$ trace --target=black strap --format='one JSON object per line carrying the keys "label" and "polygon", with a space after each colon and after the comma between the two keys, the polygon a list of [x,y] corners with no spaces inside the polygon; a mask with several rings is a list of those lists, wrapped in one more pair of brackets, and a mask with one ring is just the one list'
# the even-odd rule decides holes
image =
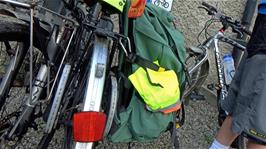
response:
{"label": "black strap", "polygon": [[171,141],[174,148],[175,149],[179,149],[180,147],[179,136],[177,136],[176,129],[176,122],[177,112],[173,112],[173,118],[174,116],[173,123],[171,130]]}
{"label": "black strap", "polygon": [[[184,105],[182,102],[181,106],[181,110],[176,112],[173,112],[173,124],[171,130],[171,139],[173,146],[175,149],[179,149],[180,148],[180,144],[179,137],[177,134],[176,129],[177,118],[178,120],[178,124],[179,122],[180,127],[184,125],[185,119],[185,112]],[[181,113],[181,120],[180,117],[180,111]]]}
{"label": "black strap", "polygon": [[[159,66],[155,64],[150,61],[143,58],[139,56],[134,54],[130,54],[127,58],[130,63],[133,63],[138,65],[144,69],[146,71],[148,80],[151,85],[155,86],[159,86],[163,88],[163,86],[162,85],[158,83],[154,83],[152,82],[148,72],[147,68],[151,69],[155,71],[157,71],[161,68]],[[126,89],[130,89],[132,86],[131,82],[130,81],[126,76],[124,73],[120,72],[119,73],[119,74],[124,81],[124,86]]]}
{"label": "black strap", "polygon": [[133,53],[131,53],[127,56],[127,60],[131,63],[136,64],[144,68],[144,69],[147,68],[151,69],[152,70],[157,71],[161,68],[160,67],[149,60],[146,59],[141,57],[142,56],[139,56]]}
{"label": "black strap", "polygon": [[147,69],[148,68],[155,71],[159,71],[160,67],[149,60],[148,60],[137,55],[132,53],[130,53],[127,58],[130,63],[133,63],[138,65],[143,68],[146,72],[149,83],[154,86],[159,86],[163,88],[163,86],[162,85],[158,83],[154,83],[152,82]]}
{"label": "black strap", "polygon": [[124,73],[120,72],[119,71],[119,76],[120,76],[122,80],[123,78],[124,83],[123,84],[126,89],[130,89],[132,86],[131,82],[129,80],[125,75]]}
{"label": "black strap", "polygon": [[181,113],[181,118],[179,122],[180,126],[184,125],[185,119],[185,110],[183,102],[181,105],[181,111],[182,115]]}

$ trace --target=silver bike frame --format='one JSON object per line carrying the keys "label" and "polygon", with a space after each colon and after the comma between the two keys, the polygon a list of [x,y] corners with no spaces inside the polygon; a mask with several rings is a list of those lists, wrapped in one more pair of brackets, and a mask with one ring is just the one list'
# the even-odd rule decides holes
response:
{"label": "silver bike frame", "polygon": [[219,41],[221,41],[229,44],[236,47],[240,48],[241,50],[245,50],[246,48],[246,47],[233,40],[228,37],[226,37],[222,31],[220,31],[215,35],[213,36],[206,40],[207,41],[203,44],[203,48],[207,49],[206,50],[210,49],[214,49],[215,55],[216,65],[217,69],[218,77],[219,84],[221,88],[221,100],[224,100],[227,95],[227,91],[224,81],[225,83],[224,73],[224,69],[222,63],[221,55],[219,47]]}

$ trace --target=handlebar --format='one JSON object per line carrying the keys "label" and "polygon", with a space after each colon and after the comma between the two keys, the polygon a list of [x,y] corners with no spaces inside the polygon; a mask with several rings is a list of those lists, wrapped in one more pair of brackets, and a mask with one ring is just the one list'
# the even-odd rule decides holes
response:
{"label": "handlebar", "polygon": [[213,16],[217,19],[223,24],[225,30],[226,29],[229,27],[231,27],[233,31],[234,32],[240,34],[242,37],[244,32],[245,34],[249,35],[253,34],[244,26],[243,26],[239,20],[234,20],[229,16],[226,15],[222,13],[215,7],[205,2],[202,2],[202,6],[198,7],[207,11],[209,13],[207,14]]}

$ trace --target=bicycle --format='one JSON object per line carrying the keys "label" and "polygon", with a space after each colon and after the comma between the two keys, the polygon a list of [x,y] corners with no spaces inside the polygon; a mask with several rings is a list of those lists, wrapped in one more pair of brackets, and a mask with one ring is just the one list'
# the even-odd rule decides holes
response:
{"label": "bicycle", "polygon": [[[92,118],[96,117],[101,119],[106,115],[106,122],[99,123],[106,125],[105,129],[101,128],[99,132],[91,131],[96,134],[103,133],[105,137],[110,131],[117,104],[118,81],[116,76],[117,68],[110,65],[117,59],[114,56],[117,46],[124,43],[129,43],[129,39],[124,35],[113,32],[113,24],[110,18],[110,12],[105,2],[96,2],[92,4],[72,1],[68,1],[59,8],[64,8],[65,14],[72,12],[74,16],[66,17],[59,13],[50,10],[40,5],[15,2],[10,0],[1,0],[0,2],[7,2],[10,4],[31,10],[30,21],[18,13],[12,13],[8,11],[6,13],[20,18],[15,21],[26,20],[12,28],[11,32],[14,38],[27,46],[23,49],[21,58],[14,57],[16,63],[21,65],[29,45],[31,47],[30,56],[30,81],[34,76],[37,83],[29,82],[30,98],[34,90],[38,90],[38,96],[35,96],[34,101],[30,99],[27,105],[18,107],[22,110],[13,111],[5,117],[1,116],[6,125],[0,127],[1,141],[6,141],[4,145],[20,140],[27,131],[28,127],[36,127],[35,118],[43,116],[46,124],[43,136],[38,144],[38,148],[46,148],[49,144],[53,137],[55,132],[63,125],[65,134],[63,145],[64,148],[78,148],[83,147],[92,148],[96,146],[100,138],[88,138],[92,139],[91,143],[81,143],[72,139],[72,126],[71,121],[75,113],[81,113],[84,111],[95,111],[87,113]],[[194,66],[188,68],[188,72],[190,79],[188,88],[184,96],[187,96],[192,91],[203,83],[208,67],[207,54],[206,49],[192,48],[190,58],[195,60]],[[33,30],[27,31],[28,26],[32,26],[33,22],[42,24],[37,28],[43,31],[43,27],[49,30],[42,33],[49,38],[47,47],[35,42],[26,40],[31,33],[31,39],[35,38]],[[6,100],[11,87],[9,82],[14,82],[16,76],[21,66],[17,65],[12,75],[4,73],[12,80],[2,85],[7,88],[5,91],[5,97],[1,98],[2,101]],[[36,52],[31,49],[35,45],[47,59],[36,59],[37,70],[36,75],[33,74],[33,55]],[[33,20],[33,8],[38,7],[47,13],[38,13]],[[56,49],[55,43],[61,43],[64,50],[58,54]],[[19,31],[23,33],[19,40],[15,38]],[[6,119],[9,115],[13,117],[12,123]],[[5,38],[0,40],[5,43],[7,36],[0,36]],[[17,23],[11,22],[6,26]],[[45,105],[44,111],[41,105]],[[25,114],[21,114],[24,109]],[[48,6],[52,4],[46,3]],[[46,41],[41,37],[42,41]],[[5,47],[9,47],[7,43]],[[47,89],[47,93],[43,92]],[[22,131],[15,131],[20,129]]]}
{"label": "bicycle", "polygon": [[[9,0],[1,0],[2,6],[1,16],[5,21],[1,22],[1,29],[7,29],[5,30],[1,30],[1,42],[5,43],[5,47],[0,49],[3,51],[8,51],[14,42],[20,42],[22,49],[16,49],[16,54],[10,54],[11,58],[7,65],[5,72],[0,85],[2,90],[0,96],[1,103],[0,107],[1,113],[1,124],[0,129],[1,133],[1,148],[14,147],[21,140],[28,130],[30,128],[38,129],[38,124],[34,121],[43,115],[44,109],[49,101],[46,97],[54,87],[55,85],[54,79],[57,80],[59,72],[62,66],[64,60],[69,50],[69,47],[75,33],[75,29],[78,24],[74,19],[65,17],[59,13],[63,9],[62,2],[60,9],[57,9],[58,12],[53,11],[34,2],[30,3],[25,3]],[[25,91],[21,95],[29,93],[27,96],[17,98],[13,97],[8,97],[13,94],[14,82],[16,82],[16,78],[24,65],[30,65],[22,75],[25,77],[25,81],[21,83],[20,89]],[[53,84],[52,88],[49,86]],[[33,51],[33,46],[35,47]]]}
{"label": "bicycle", "polygon": [[[234,20],[230,17],[222,13],[216,8],[204,2],[199,8],[203,9],[207,11],[209,15],[213,17],[210,21],[207,22],[204,28],[199,35],[205,30],[205,31],[208,36],[207,30],[212,23],[213,22],[220,22],[223,26],[216,34],[208,38],[201,44],[197,47],[192,47],[188,49],[190,55],[187,59],[188,61],[192,59],[197,62],[193,62],[191,66],[188,65],[188,73],[190,78],[188,78],[188,86],[185,92],[186,102],[187,104],[191,93],[194,91],[198,92],[199,88],[203,84],[205,80],[208,75],[209,65],[208,55],[209,51],[213,49],[215,56],[215,65],[217,69],[218,80],[218,84],[216,88],[217,92],[217,103],[219,115],[218,120],[219,125],[221,125],[226,116],[226,112],[221,108],[221,101],[225,99],[227,95],[229,85],[225,84],[225,78],[221,56],[222,56],[219,47],[219,41],[223,42],[233,46],[242,51],[245,51],[246,47],[246,42],[244,41],[231,38],[225,35],[225,31],[231,28],[234,33],[238,33],[242,37],[244,33],[251,36],[251,32],[247,30],[244,26],[242,26],[240,21]],[[244,137],[240,136],[234,144],[235,147],[241,149],[245,146]]]}
{"label": "bicycle", "polygon": [[[79,1],[45,1],[44,6],[33,3],[28,4],[9,0],[1,0],[0,2],[8,3],[9,5],[4,5],[4,11],[7,13],[17,17],[16,21],[23,20],[23,24],[19,24],[13,27],[12,34],[18,34],[21,30],[23,44],[30,45],[30,83],[28,86],[30,94],[26,104],[21,103],[18,109],[1,116],[1,125],[0,129],[1,135],[1,147],[6,147],[12,144],[12,147],[16,146],[16,142],[20,141],[27,131],[29,127],[37,128],[37,124],[33,121],[37,118],[42,116],[46,124],[44,134],[39,143],[37,148],[46,148],[53,137],[55,132],[61,125],[65,126],[65,134],[64,148],[79,148],[85,145],[92,147],[99,140],[92,140],[92,143],[73,143],[72,136],[72,126],[67,124],[75,112],[90,111],[88,114],[98,114],[100,120],[103,115],[107,115],[107,121],[100,124],[106,125],[105,130],[96,133],[108,134],[110,129],[115,112],[117,96],[117,81],[115,75],[110,71],[114,53],[118,44],[128,40],[129,39],[121,34],[113,32],[113,24],[110,15],[113,12],[120,12],[106,1],[97,2]],[[10,109],[7,98],[11,91],[12,85],[19,70],[22,65],[17,65],[12,75],[4,73],[4,81],[1,81],[1,86],[5,87],[3,97],[1,93],[2,113],[6,113],[6,109]],[[33,73],[33,46],[37,47],[45,58],[36,61],[38,68],[37,73]],[[8,6],[19,7],[30,11],[30,17],[25,17],[25,14],[9,11]],[[22,64],[24,58],[27,53],[28,46],[21,51],[22,56],[18,59],[16,54],[10,65],[14,62]],[[104,106],[102,102],[103,93],[110,95],[111,101],[111,106]],[[39,39],[38,35],[45,34],[44,38]],[[54,8],[54,3],[60,3],[58,7]],[[1,41],[13,40],[6,37]],[[53,10],[47,9],[46,6],[55,9]],[[10,24],[3,23],[7,26],[15,22],[10,22]],[[31,31],[26,30],[30,25]],[[120,1],[123,6],[125,1]],[[30,41],[26,41],[29,39],[28,34],[30,34]],[[40,42],[38,43],[33,42],[33,38],[34,40]],[[12,70],[10,66],[7,72]],[[6,43],[6,47],[11,46]],[[5,48],[6,51],[11,48]],[[11,79],[7,81],[6,77]],[[36,80],[33,82],[33,76]],[[111,84],[111,86],[105,85],[106,84]],[[47,41],[47,45],[43,44]],[[43,92],[47,89],[47,93]],[[70,16],[66,17],[67,13]],[[43,32],[36,32],[45,30]],[[44,105],[44,112],[42,105]]]}

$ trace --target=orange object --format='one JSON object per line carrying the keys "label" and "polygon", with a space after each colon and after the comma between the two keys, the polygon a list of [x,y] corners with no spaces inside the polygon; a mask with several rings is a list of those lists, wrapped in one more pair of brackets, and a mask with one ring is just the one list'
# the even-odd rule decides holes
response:
{"label": "orange object", "polygon": [[146,4],[146,0],[131,0],[131,5],[128,12],[128,17],[131,18],[136,18],[141,16],[144,12]]}
{"label": "orange object", "polygon": [[172,112],[177,111],[180,109],[181,109],[181,104],[176,104],[175,106],[169,109],[161,111],[165,114],[167,114]]}

